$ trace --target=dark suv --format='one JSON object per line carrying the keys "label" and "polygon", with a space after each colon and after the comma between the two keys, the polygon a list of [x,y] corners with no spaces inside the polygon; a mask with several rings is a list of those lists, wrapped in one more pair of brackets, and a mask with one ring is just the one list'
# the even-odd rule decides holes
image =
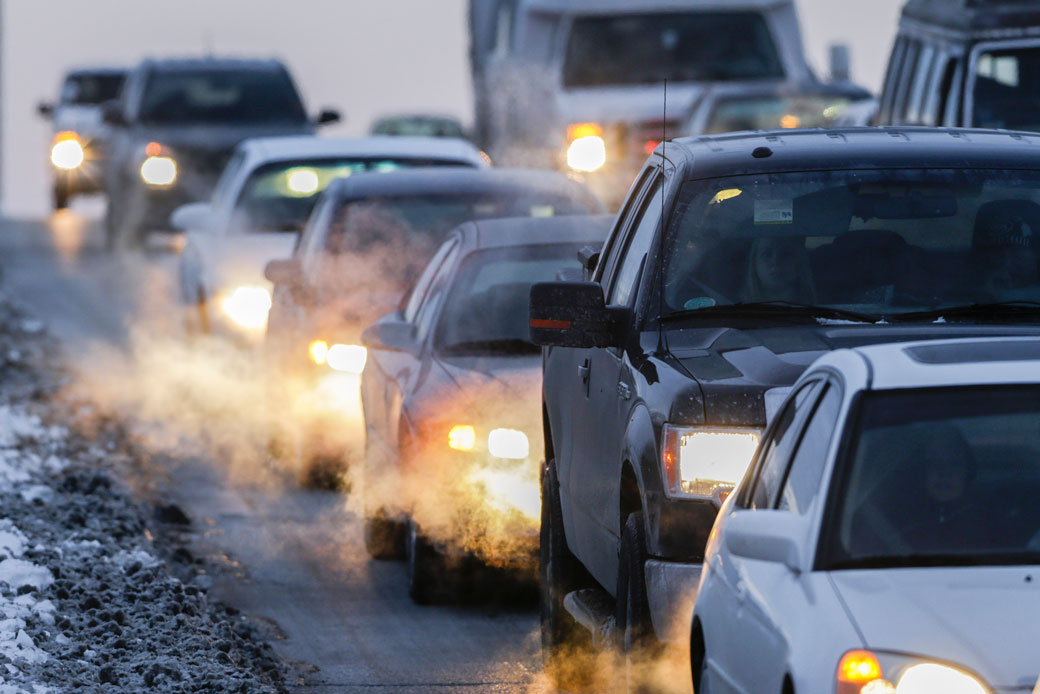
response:
{"label": "dark suv", "polygon": [[706,541],[721,503],[745,473],[764,427],[801,372],[820,355],[832,349],[884,342],[967,336],[1040,334],[1040,137],[991,131],[888,128],[747,133],[679,140],[659,146],[643,168],[601,252],[585,252],[587,281],[535,284],[531,290],[531,337],[543,347],[543,408],[545,464],[542,479],[541,567],[543,644],[550,671],[562,677],[576,670],[556,658],[590,627],[600,636],[616,633],[627,654],[686,638]]}
{"label": "dark suv", "polygon": [[[139,240],[140,234],[151,228],[166,227],[171,210],[185,203],[208,199],[215,183],[236,145],[244,139],[272,135],[313,133],[315,122],[309,119],[291,77],[282,63],[272,60],[206,59],[146,60],[130,73],[119,99],[105,105],[104,118],[112,129],[104,182],[108,205],[106,228],[109,245],[129,245]],[[320,124],[339,120],[335,111],[323,111],[315,121]]]}
{"label": "dark suv", "polygon": [[881,95],[877,124],[977,127],[1040,131],[1040,33],[1040,5],[1034,0],[910,0],[904,7]]}

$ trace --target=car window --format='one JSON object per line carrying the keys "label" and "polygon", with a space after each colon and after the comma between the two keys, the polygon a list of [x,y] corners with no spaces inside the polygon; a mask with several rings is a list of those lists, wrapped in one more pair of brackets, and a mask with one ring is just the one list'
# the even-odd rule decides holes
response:
{"label": "car window", "polygon": [[654,183],[650,193],[646,198],[634,227],[629,235],[610,289],[609,305],[631,305],[640,275],[640,270],[661,223],[663,190],[662,179],[658,178]]}
{"label": "car window", "polygon": [[913,124],[920,124],[924,100],[927,94],[926,89],[934,64],[935,50],[931,45],[926,45],[921,50],[913,77],[905,118],[906,122]]}
{"label": "car window", "polygon": [[956,63],[954,58],[945,53],[940,55],[935,66],[929,90],[929,95],[922,112],[921,118],[923,125],[935,126],[939,124],[945,109],[949,92],[952,86],[952,81]]}
{"label": "car window", "polygon": [[893,47],[883,88],[882,101],[880,108],[880,117],[883,122],[890,122],[894,106],[895,97],[899,82],[902,64],[907,42],[906,37],[898,37]]}
{"label": "car window", "polygon": [[816,400],[816,394],[822,386],[822,382],[816,381],[801,387],[787,403],[779,415],[769,438],[763,445],[750,494],[745,506],[754,509],[767,509],[772,507],[782,481],[783,473],[789,460],[807,411]]}
{"label": "car window", "polygon": [[211,199],[211,205],[213,209],[218,209],[222,207],[226,204],[230,204],[230,199],[234,192],[232,188],[238,177],[239,172],[247,157],[246,152],[242,150],[237,150],[225,166],[215,186]]}
{"label": "car window", "polygon": [[979,54],[975,63],[975,76],[972,97],[973,111],[970,124],[974,127],[1035,131],[1040,131],[1040,108],[1036,104],[1034,96],[1040,88],[1040,45],[1031,44],[1017,47],[986,50]]}
{"label": "car window", "polygon": [[779,508],[801,514],[806,513],[811,507],[817,495],[826,461],[826,456],[837,420],[841,403],[841,393],[838,387],[832,384],[827,386],[823,395],[813,412],[790,465],[780,498]]}
{"label": "car window", "polygon": [[459,247],[457,244],[448,253],[433,279],[428,292],[420,304],[415,318],[417,338],[420,343],[425,341],[435,321],[442,298],[450,285],[450,281]]}
{"label": "car window", "polygon": [[921,47],[920,41],[910,40],[904,55],[904,62],[893,107],[893,123],[904,123],[909,107],[909,101]]}
{"label": "car window", "polygon": [[451,239],[438,250],[418,279],[409,297],[404,310],[403,317],[406,322],[414,322],[417,313],[430,287],[432,281],[448,253],[452,251],[458,243],[458,239]]}
{"label": "car window", "polygon": [[312,273],[320,259],[321,253],[337,203],[333,196],[326,196],[320,200],[308,220],[302,233],[300,242],[296,253],[301,260],[305,277]]}
{"label": "car window", "polygon": [[631,189],[626,199],[626,205],[618,217],[618,221],[608,238],[602,251],[598,264],[593,275],[597,281],[601,281],[606,275],[606,269],[616,258],[623,233],[629,226],[630,222],[638,207],[640,196],[649,178],[658,170],[654,167],[646,170],[637,180]]}

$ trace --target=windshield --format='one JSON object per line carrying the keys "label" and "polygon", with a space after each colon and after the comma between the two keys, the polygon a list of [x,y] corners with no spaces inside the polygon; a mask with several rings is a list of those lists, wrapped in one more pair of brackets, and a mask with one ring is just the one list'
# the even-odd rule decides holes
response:
{"label": "windshield", "polygon": [[666,239],[663,312],[695,316],[700,309],[712,314],[734,304],[781,302],[831,307],[880,318],[973,304],[1040,301],[1037,254],[1040,228],[1040,175],[1034,172],[975,170],[850,170],[735,177],[685,184]]}
{"label": "windshield", "polygon": [[465,136],[461,126],[457,121],[445,118],[425,117],[398,117],[379,120],[372,128],[372,135],[443,137],[463,139]]}
{"label": "windshield", "polygon": [[985,52],[979,55],[977,62],[973,95],[973,106],[972,125],[979,127],[1040,131],[1040,104],[1037,100],[1037,95],[1040,91],[1040,46]]}
{"label": "windshield", "polygon": [[438,321],[435,343],[441,352],[450,353],[498,352],[517,353],[539,353],[540,348],[530,342],[528,305],[531,285],[538,282],[555,281],[560,271],[570,268],[580,269],[576,254],[580,246],[572,244],[537,245],[480,251],[472,254],[465,259],[452,283],[452,288]]}
{"label": "windshield", "polygon": [[694,81],[783,78],[783,69],[765,19],[759,12],[700,12],[610,15],[574,18],[569,37],[563,69],[564,87],[579,87],[660,83],[664,79],[676,81]]}
{"label": "windshield", "polygon": [[182,123],[243,124],[289,123],[298,124],[306,123],[306,115],[295,88],[285,70],[213,70],[154,71],[148,80],[142,99],[139,116],[142,123]]}
{"label": "windshield", "polygon": [[413,167],[453,166],[466,165],[462,162],[444,160],[409,158],[349,158],[305,160],[273,163],[262,166],[253,171],[245,183],[235,205],[233,227],[250,231],[300,231],[312,210],[319,195],[333,179],[367,171],[386,172]]}
{"label": "windshield", "polygon": [[739,96],[719,98],[705,124],[704,134],[712,134],[738,131],[789,128],[824,127],[832,124],[853,101],[849,97],[836,95],[798,95],[794,96]]}
{"label": "windshield", "polygon": [[77,73],[69,76],[63,85],[60,100],[62,104],[71,105],[97,105],[117,98],[124,81],[124,75],[119,73]]}
{"label": "windshield", "polygon": [[1040,489],[1040,387],[982,387],[881,392],[865,394],[856,437],[832,497],[833,530],[821,545],[821,560],[826,568],[959,564],[1040,563],[1040,506],[1035,502]]}

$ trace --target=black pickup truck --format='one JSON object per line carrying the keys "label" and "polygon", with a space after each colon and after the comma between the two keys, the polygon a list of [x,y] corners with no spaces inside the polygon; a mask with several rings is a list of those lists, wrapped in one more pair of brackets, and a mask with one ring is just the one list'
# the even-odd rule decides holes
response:
{"label": "black pickup truck", "polygon": [[627,655],[690,637],[690,614],[701,572],[704,548],[721,502],[744,475],[766,423],[803,369],[827,350],[864,344],[961,336],[1040,334],[1040,137],[1022,133],[950,129],[890,128],[761,132],[683,139],[660,145],[642,169],[601,252],[584,251],[585,281],[541,283],[531,287],[531,338],[543,347],[543,410],[545,463],[542,479],[541,573],[543,645],[550,671],[561,677],[575,670],[558,666],[571,638],[588,638],[582,624],[607,643],[616,639]]}

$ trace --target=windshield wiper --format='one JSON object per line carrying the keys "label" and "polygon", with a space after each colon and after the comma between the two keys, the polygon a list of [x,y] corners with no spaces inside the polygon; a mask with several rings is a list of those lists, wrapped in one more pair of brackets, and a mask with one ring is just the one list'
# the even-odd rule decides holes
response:
{"label": "windshield wiper", "polygon": [[757,317],[843,320],[860,323],[875,323],[881,321],[885,316],[858,312],[832,307],[783,301],[761,301],[719,305],[678,311],[663,316],[661,320],[670,320],[705,316],[742,316]]}
{"label": "windshield wiper", "polygon": [[900,321],[936,320],[940,318],[986,318],[1005,319],[1021,317],[1035,317],[1040,315],[1040,302],[1028,301],[1005,301],[1003,302],[979,303],[964,305],[957,305],[921,311],[894,314],[893,318]]}
{"label": "windshield wiper", "polygon": [[446,354],[498,353],[517,354],[537,354],[541,351],[540,347],[524,340],[518,339],[489,339],[487,340],[478,340],[455,343],[442,347],[439,351]]}

